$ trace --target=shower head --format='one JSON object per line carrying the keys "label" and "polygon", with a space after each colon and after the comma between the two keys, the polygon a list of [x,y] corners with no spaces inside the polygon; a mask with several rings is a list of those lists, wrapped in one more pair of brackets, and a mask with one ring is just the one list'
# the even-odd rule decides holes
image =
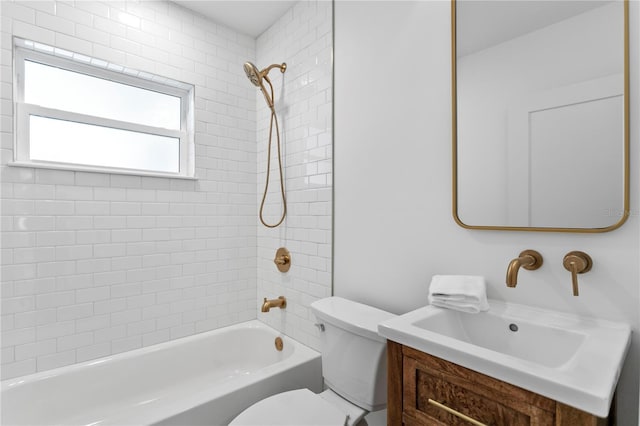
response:
{"label": "shower head", "polygon": [[254,64],[250,62],[245,62],[243,67],[245,72],[251,83],[257,87],[261,87],[261,82],[262,76],[260,72]]}
{"label": "shower head", "polygon": [[[267,75],[272,68],[279,68],[283,74],[286,70],[287,66],[286,63],[278,64],[273,64],[260,71],[258,69],[252,62],[245,62],[243,66],[245,73],[252,84],[261,89],[267,103],[270,108],[273,108],[273,88]],[[268,83],[271,89],[271,96],[269,95],[262,82],[263,78]]]}
{"label": "shower head", "polygon": [[261,81],[264,77],[265,79],[272,68],[279,68],[282,73],[286,71],[287,66],[286,63],[278,64],[273,64],[264,69],[260,71],[252,62],[245,62],[243,66],[245,72],[251,83],[258,87],[262,86]]}

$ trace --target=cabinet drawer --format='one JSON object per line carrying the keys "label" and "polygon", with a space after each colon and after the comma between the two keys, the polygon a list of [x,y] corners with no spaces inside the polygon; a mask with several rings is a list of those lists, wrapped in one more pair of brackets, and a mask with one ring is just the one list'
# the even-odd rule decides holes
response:
{"label": "cabinet drawer", "polygon": [[[447,370],[437,369],[413,358],[405,356],[403,360],[404,384],[403,411],[407,416],[404,423],[411,424],[415,420],[418,424],[455,426],[459,425],[526,426],[530,425],[541,426],[554,424],[555,413],[531,404],[532,401],[523,401],[520,395],[515,395],[491,388],[490,378],[483,384],[482,377],[472,376],[465,377],[464,371],[457,371],[461,375],[452,374],[451,369]],[[479,374],[469,370],[469,373]]]}
{"label": "cabinet drawer", "polygon": [[[405,399],[405,401],[412,402],[413,407],[404,406],[407,413],[412,409],[444,424],[451,425],[468,425],[473,423],[467,420],[463,416],[469,417],[484,425],[509,426],[526,426],[534,424],[553,425],[553,416],[550,412],[546,417],[543,412],[524,413],[513,407],[509,406],[509,400],[507,396],[501,401],[490,399],[476,386],[461,386],[445,382],[442,378],[416,368],[414,377],[415,389],[415,399]],[[530,414],[534,414],[538,418],[547,419],[543,422],[539,421],[532,423]],[[446,409],[461,413],[457,415]],[[411,385],[405,389],[410,392]]]}

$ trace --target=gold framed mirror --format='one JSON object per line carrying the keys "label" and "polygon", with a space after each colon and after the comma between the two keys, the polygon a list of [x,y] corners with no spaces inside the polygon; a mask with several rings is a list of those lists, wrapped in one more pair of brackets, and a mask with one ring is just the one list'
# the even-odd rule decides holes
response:
{"label": "gold framed mirror", "polygon": [[549,1],[514,0],[510,1],[451,0],[452,29],[453,217],[460,226],[471,229],[593,233],[611,231],[621,226],[629,215],[629,57],[628,0],[598,1],[561,0]]}

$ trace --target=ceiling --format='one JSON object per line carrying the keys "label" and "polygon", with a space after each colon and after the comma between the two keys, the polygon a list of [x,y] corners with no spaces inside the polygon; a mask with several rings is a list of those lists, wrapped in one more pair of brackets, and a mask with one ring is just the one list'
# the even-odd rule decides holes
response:
{"label": "ceiling", "polygon": [[[463,56],[565,19],[609,2],[597,0],[546,1],[534,0],[507,1],[485,0],[474,0],[472,1],[459,1],[457,10],[458,55]],[[289,10],[298,0],[174,0],[174,2],[203,15],[216,22],[256,38],[266,30]]]}
{"label": "ceiling", "polygon": [[298,1],[295,0],[207,0],[174,0],[174,2],[201,14],[211,19],[216,22],[232,28],[255,38],[261,34],[268,28],[290,8]]}

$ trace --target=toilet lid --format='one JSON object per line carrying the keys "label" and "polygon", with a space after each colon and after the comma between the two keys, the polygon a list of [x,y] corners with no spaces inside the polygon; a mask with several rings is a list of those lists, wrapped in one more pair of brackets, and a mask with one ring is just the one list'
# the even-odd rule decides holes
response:
{"label": "toilet lid", "polygon": [[315,426],[345,426],[347,416],[333,405],[308,389],[299,389],[292,391],[284,392],[259,401],[245,410],[232,421],[229,426],[267,426],[283,425],[298,426],[302,425]]}

